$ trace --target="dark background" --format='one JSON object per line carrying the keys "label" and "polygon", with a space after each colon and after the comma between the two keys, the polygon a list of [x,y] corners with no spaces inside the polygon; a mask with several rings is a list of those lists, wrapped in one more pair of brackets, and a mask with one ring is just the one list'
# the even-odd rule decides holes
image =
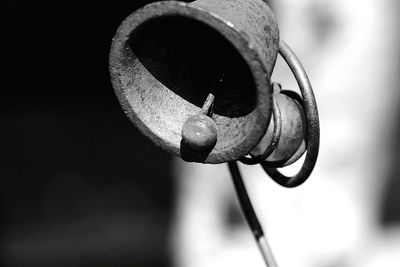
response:
{"label": "dark background", "polygon": [[[1,144],[0,155],[1,169],[0,186],[1,221],[0,266],[130,266],[153,267],[170,266],[168,239],[174,190],[171,174],[171,157],[140,135],[121,110],[110,83],[108,69],[108,51],[115,31],[122,20],[136,9],[151,1],[46,1],[2,0],[1,5],[1,93],[0,132]],[[393,167],[390,172],[391,177],[383,203],[381,220],[384,227],[397,224],[400,220],[400,213],[398,207],[400,191],[399,168]],[[394,143],[392,152],[393,166],[398,166],[400,144],[394,132]]]}
{"label": "dark background", "polygon": [[139,266],[144,267],[169,266],[168,245],[168,234],[173,196],[171,172],[171,157],[140,135],[123,113],[115,96],[109,79],[108,66],[108,54],[112,38],[120,22],[132,12],[150,1],[45,1],[2,0],[1,5],[1,63],[2,67],[1,126],[0,136],[2,141],[0,156],[1,163],[1,253],[0,266]]}

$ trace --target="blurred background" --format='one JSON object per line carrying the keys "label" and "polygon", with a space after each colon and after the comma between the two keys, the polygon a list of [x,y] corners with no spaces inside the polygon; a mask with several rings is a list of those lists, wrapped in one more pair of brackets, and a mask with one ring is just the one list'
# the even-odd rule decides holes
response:
{"label": "blurred background", "polygon": [[[133,11],[152,1],[45,1],[1,0],[2,64],[1,128],[0,173],[1,225],[0,266],[139,266],[143,267],[182,266],[262,266],[261,258],[239,210],[225,166],[206,166],[183,163],[155,146],[138,132],[122,112],[109,81],[108,55],[112,37],[121,21]],[[399,105],[400,41],[399,4],[396,0],[377,1],[270,0],[277,17],[283,37],[296,52],[309,72],[319,105],[321,124],[321,156],[311,180],[299,189],[288,190],[275,185],[257,166],[243,168],[251,194],[280,266],[400,266],[400,180]],[[278,60],[274,79],[291,89],[297,88],[284,64]]]}

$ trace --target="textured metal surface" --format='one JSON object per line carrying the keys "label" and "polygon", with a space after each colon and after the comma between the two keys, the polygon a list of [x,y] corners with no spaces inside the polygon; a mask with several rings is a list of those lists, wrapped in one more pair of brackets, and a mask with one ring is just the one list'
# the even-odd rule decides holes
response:
{"label": "textured metal surface", "polygon": [[[294,187],[304,182],[311,173],[316,162],[319,145],[319,125],[317,109],[311,85],[299,61],[287,45],[279,39],[279,31],[273,13],[262,0],[198,0],[190,4],[171,1],[150,4],[130,15],[120,26],[113,40],[110,55],[110,69],[113,86],[124,110],[140,131],[161,147],[186,160],[207,163],[217,163],[228,162],[240,203],[267,265],[273,267],[277,266],[251,203],[236,162],[239,158],[249,165],[258,161],[273,180],[286,187]],[[270,79],[278,52],[278,44],[280,53],[293,72],[298,82],[303,98],[299,99],[289,92],[285,93],[277,84],[272,88]],[[303,154],[306,147],[307,151],[305,162],[298,174],[292,177],[285,177],[276,168],[290,164]],[[271,105],[274,109],[274,120],[271,120]],[[250,152],[253,158],[242,158]]]}
{"label": "textured metal surface", "polygon": [[[111,79],[117,95],[127,115],[142,132],[159,146],[186,160],[209,163],[220,163],[235,160],[249,153],[265,134],[271,115],[271,95],[270,77],[277,57],[279,38],[279,30],[273,14],[269,7],[261,0],[199,0],[189,4],[172,1],[153,3],[131,14],[120,26],[113,40],[110,55],[110,65]],[[212,119],[216,122],[218,133],[217,142],[213,150],[208,153],[191,153],[181,147],[181,134],[182,126],[188,118],[200,112],[202,103],[222,73],[226,76],[223,84],[215,94],[215,104]]]}

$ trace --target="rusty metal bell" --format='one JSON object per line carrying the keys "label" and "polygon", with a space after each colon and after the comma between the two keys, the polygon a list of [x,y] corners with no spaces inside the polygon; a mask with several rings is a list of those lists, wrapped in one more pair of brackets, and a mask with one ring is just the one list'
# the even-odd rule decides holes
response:
{"label": "rusty metal bell", "polygon": [[[265,134],[270,121],[272,101],[272,88],[270,78],[277,58],[279,41],[279,29],[273,13],[266,3],[261,0],[198,0],[191,3],[171,1],[152,3],[136,11],[126,18],[120,26],[113,40],[110,55],[110,69],[112,83],[121,104],[127,115],[140,130],[155,143],[170,152],[186,160],[207,163],[220,163],[236,160],[249,153],[260,141]],[[204,103],[211,92],[215,97],[211,118],[215,122],[217,135],[213,146],[203,151],[193,151],[182,142],[182,127],[188,119],[200,113]]]}

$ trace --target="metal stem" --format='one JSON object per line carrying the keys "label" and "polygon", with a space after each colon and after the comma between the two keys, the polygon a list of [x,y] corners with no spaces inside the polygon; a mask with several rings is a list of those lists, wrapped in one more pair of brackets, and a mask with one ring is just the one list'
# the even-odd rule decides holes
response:
{"label": "metal stem", "polygon": [[215,97],[211,92],[207,97],[206,101],[205,102],[203,105],[201,112],[201,114],[208,116],[211,116],[213,112],[213,106]]}
{"label": "metal stem", "polygon": [[241,175],[240,171],[236,162],[228,162],[228,165],[239,201],[241,207],[247,221],[249,225],[256,240],[259,249],[263,257],[265,263],[267,267],[277,267],[277,264],[274,258],[272,251],[264,234],[263,230],[252,205]]}

